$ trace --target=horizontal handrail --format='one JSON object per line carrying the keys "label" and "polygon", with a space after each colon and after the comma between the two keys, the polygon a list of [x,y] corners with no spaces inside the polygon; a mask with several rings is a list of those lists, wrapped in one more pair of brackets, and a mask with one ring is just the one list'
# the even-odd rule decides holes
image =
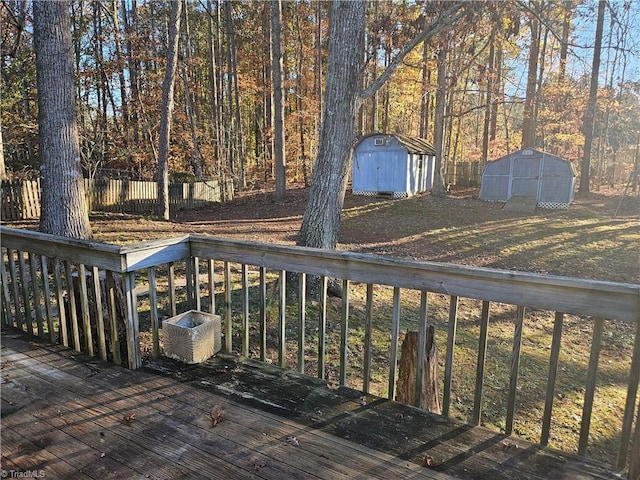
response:
{"label": "horizontal handrail", "polygon": [[191,234],[190,239],[192,257],[211,258],[315,275],[346,279],[357,282],[386,285],[498,302],[515,303],[532,308],[555,310],[570,314],[588,315],[637,322],[640,308],[640,285],[548,275],[424,261],[419,261],[350,252],[330,251],[304,247],[276,245],[263,243],[215,238]]}
{"label": "horizontal handrail", "polygon": [[132,272],[193,257],[216,259],[314,275],[414,289],[497,302],[514,303],[532,308],[554,310],[569,314],[587,315],[633,322],[639,321],[640,303],[640,285],[469,266],[412,260],[349,252],[332,251],[296,246],[287,246],[193,235],[120,246],[56,236],[20,229],[0,227],[2,246],[55,258],[68,259],[121,273]]}

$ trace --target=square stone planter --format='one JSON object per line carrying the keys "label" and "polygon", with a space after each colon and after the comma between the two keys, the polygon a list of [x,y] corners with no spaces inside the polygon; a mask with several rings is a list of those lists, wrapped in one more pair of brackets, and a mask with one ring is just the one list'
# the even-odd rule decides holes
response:
{"label": "square stone planter", "polygon": [[221,349],[221,321],[220,316],[195,310],[191,310],[163,321],[163,326],[162,330],[164,351],[166,356],[191,364],[205,361]]}

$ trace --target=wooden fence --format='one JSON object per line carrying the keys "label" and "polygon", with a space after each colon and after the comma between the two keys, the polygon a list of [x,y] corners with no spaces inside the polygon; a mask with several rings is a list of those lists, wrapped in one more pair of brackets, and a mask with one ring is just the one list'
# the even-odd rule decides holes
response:
{"label": "wooden fence", "polygon": [[[194,309],[219,314],[223,320],[223,350],[305,372],[312,363],[319,378],[327,378],[331,371],[340,385],[355,385],[369,393],[375,376],[384,378],[382,394],[395,399],[401,323],[407,327],[406,311],[415,311],[412,323],[419,332],[418,356],[425,356],[426,330],[439,315],[446,337],[442,400],[442,413],[448,417],[453,409],[469,412],[471,424],[480,425],[488,395],[499,396],[498,402],[505,405],[504,432],[508,435],[518,432],[514,427],[528,394],[523,393],[521,354],[548,328],[549,345],[526,355],[527,363],[535,363],[532,374],[547,388],[534,403],[541,414],[539,443],[546,446],[557,430],[577,421],[577,453],[584,456],[594,437],[590,432],[594,407],[617,411],[617,437],[606,440],[617,447],[617,468],[626,467],[631,446],[636,450],[640,441],[640,428],[633,429],[640,376],[640,285],[588,280],[288,246],[273,245],[192,235],[123,247],[54,236],[18,229],[0,227],[3,261],[0,266],[3,323],[96,356],[139,369],[143,358],[141,338],[147,339],[143,349],[155,357],[161,353],[161,319]],[[578,411],[566,420],[552,415],[554,403],[561,402],[565,392],[556,380],[566,368],[578,368],[562,348],[564,322],[569,322],[585,336],[580,346],[591,353],[583,368],[584,382],[575,392]],[[616,360],[616,377],[626,395],[616,406],[597,380],[609,363],[599,364],[604,340],[619,338],[615,329],[623,325],[629,341],[630,359]],[[459,322],[473,319],[474,338],[470,347],[477,354],[476,370],[455,371],[454,351],[460,352]],[[498,389],[486,375],[492,356],[506,342],[508,376]],[[513,341],[492,341],[489,333],[490,320],[513,325]],[[475,375],[469,407],[460,406],[465,396],[457,391],[462,375]],[[329,278],[342,286],[342,300],[333,303],[327,296]],[[416,405],[420,405],[422,388],[421,362],[417,362]],[[317,289],[317,301],[307,302],[309,285]],[[388,347],[374,349],[373,336],[388,342]],[[631,456],[632,468],[640,468],[640,460]],[[434,309],[433,297],[441,298],[444,303]],[[553,328],[540,325],[545,317]]]}
{"label": "wooden fence", "polygon": [[480,161],[468,162],[459,162],[449,163],[445,166],[444,178],[445,184],[450,184],[459,187],[480,187],[482,179],[482,165]]}
{"label": "wooden fence", "polygon": [[[121,180],[95,180],[85,179],[85,190],[89,211],[113,211],[125,213],[155,213],[157,202],[157,186],[156,182]],[[0,211],[2,220],[19,220],[40,218],[40,180],[14,180],[1,182],[1,197],[2,207]],[[233,198],[233,183],[229,181],[223,183],[216,180],[210,180],[201,182],[177,184],[171,184],[169,188],[170,206],[171,211],[199,208],[213,202],[223,202]]]}

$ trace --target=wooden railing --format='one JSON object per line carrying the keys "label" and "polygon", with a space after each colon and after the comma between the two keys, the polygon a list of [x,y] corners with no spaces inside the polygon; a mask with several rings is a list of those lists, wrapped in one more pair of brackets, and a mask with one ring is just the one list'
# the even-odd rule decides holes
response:
{"label": "wooden railing", "polygon": [[[89,211],[110,211],[132,213],[154,213],[157,205],[157,183],[149,181],[113,180],[102,180],[84,179],[84,185]],[[0,182],[1,207],[0,212],[1,220],[14,220],[37,219],[40,215],[40,180],[7,180]],[[231,181],[208,180],[199,182],[170,184],[169,191],[170,211],[199,208],[215,202],[227,201],[233,198],[233,185]]]}
{"label": "wooden railing", "polygon": [[[161,354],[161,319],[193,308],[220,314],[223,320],[224,350],[327,378],[334,376],[337,384],[354,386],[368,392],[384,383],[380,393],[394,399],[401,329],[416,327],[420,331],[418,355],[424,356],[427,325],[439,322],[446,333],[444,374],[441,380],[443,416],[460,409],[454,369],[460,319],[473,319],[477,361],[471,388],[473,400],[468,409],[470,423],[478,425],[483,421],[483,407],[487,394],[486,362],[492,351],[489,323],[492,317],[506,317],[515,324],[510,345],[510,367],[503,399],[506,403],[505,434],[512,434],[518,414],[522,349],[531,341],[525,328],[528,313],[534,326],[546,314],[553,325],[545,370],[533,372],[546,380],[539,444],[548,445],[555,423],[552,413],[557,394],[557,376],[563,364],[563,323],[568,319],[582,331],[591,331],[590,342],[579,347],[590,351],[582,394],[577,453],[585,455],[589,446],[592,414],[595,401],[608,402],[597,396],[603,338],[616,336],[615,327],[621,325],[630,333],[631,360],[624,365],[623,380],[626,395],[620,406],[617,465],[621,469],[627,464],[640,378],[640,285],[606,282],[392,258],[352,253],[222,239],[195,235],[127,246],[115,246],[46,235],[35,232],[2,227],[2,322],[98,357],[139,368],[145,351],[154,356]],[[341,301],[329,298],[327,285],[337,283],[342,289]],[[420,404],[422,362],[418,362],[416,406]],[[387,338],[388,355],[373,341],[375,335]],[[373,373],[383,356],[385,365],[381,380]],[[638,432],[632,442],[637,446],[640,439]],[[354,339],[354,330],[364,334]],[[307,290],[318,292],[313,298]]]}

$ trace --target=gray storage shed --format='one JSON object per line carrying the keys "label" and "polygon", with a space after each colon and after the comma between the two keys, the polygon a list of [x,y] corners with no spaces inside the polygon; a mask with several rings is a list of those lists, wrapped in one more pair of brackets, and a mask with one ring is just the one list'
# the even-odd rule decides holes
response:
{"label": "gray storage shed", "polygon": [[388,195],[395,198],[406,197],[432,189],[433,184],[435,151],[433,147],[425,139],[396,134],[378,134],[365,135],[354,147],[352,169],[352,192],[356,195]]}
{"label": "gray storage shed", "polygon": [[550,154],[532,149],[523,149],[488,163],[484,168],[480,193],[480,199],[491,201],[507,201],[513,197],[527,197],[536,199],[538,208],[568,208],[574,197],[574,191],[576,176],[575,168],[571,162]]}

